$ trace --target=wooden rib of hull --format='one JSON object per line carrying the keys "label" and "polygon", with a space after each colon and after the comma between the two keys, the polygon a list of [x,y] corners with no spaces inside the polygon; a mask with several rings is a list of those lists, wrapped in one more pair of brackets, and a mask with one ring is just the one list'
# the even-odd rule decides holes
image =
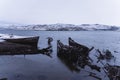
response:
{"label": "wooden rib of hull", "polygon": [[69,45],[77,48],[82,48],[88,50],[89,50],[89,48],[76,42],[70,38],[69,39]]}
{"label": "wooden rib of hull", "polygon": [[69,46],[75,47],[77,49],[81,52],[87,54],[86,56],[88,56],[88,54],[92,49],[93,51],[94,47],[90,48],[89,48],[86,46],[80,44],[76,42],[69,37]]}

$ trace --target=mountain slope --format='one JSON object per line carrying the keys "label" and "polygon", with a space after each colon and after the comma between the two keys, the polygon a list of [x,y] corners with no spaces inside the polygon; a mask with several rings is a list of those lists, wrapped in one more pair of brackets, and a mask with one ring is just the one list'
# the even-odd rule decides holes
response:
{"label": "mountain slope", "polygon": [[89,30],[94,31],[99,31],[97,30],[107,31],[115,31],[120,29],[120,27],[116,26],[103,25],[99,24],[83,24],[79,25],[69,24],[51,24],[37,25],[26,25],[12,24],[0,23],[0,28],[12,29],[23,30],[40,30],[55,31],[91,31]]}

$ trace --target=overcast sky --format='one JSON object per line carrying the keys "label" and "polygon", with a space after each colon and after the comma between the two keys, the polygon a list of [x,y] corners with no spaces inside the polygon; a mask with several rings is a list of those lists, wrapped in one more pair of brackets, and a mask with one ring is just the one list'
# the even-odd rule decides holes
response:
{"label": "overcast sky", "polygon": [[119,25],[120,27],[120,0],[0,0],[0,21],[14,22],[16,23],[33,24],[43,24],[48,23],[46,24],[63,23],[80,24],[86,24],[84,23],[94,24],[98,23],[99,24],[116,25]]}

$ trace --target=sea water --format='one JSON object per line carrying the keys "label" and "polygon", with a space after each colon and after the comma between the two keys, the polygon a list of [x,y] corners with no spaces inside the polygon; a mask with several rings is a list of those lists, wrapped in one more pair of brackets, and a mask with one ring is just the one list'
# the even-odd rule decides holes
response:
{"label": "sea water", "polygon": [[[68,45],[68,37],[70,37],[77,42],[86,46],[90,48],[93,46],[95,47],[94,50],[96,49],[103,50],[109,49],[116,58],[116,60],[115,64],[120,65],[120,61],[119,63],[120,57],[120,32],[114,31],[36,31],[18,30],[0,30],[0,33],[20,35],[23,36],[40,36],[38,46],[40,49],[45,48],[48,46],[47,41],[47,37],[51,37],[53,38],[52,47],[53,51],[51,55],[52,57],[52,58],[48,56],[42,54],[30,55],[23,55],[5,56],[0,56],[0,78],[8,78],[8,80],[89,80],[98,80],[94,78],[89,76],[88,72],[83,70],[83,69],[79,72],[71,71],[57,56],[57,40],[59,40],[65,44]],[[102,76],[103,80],[109,80],[108,78],[104,78],[101,73],[99,76]],[[88,69],[89,71],[89,68]]]}

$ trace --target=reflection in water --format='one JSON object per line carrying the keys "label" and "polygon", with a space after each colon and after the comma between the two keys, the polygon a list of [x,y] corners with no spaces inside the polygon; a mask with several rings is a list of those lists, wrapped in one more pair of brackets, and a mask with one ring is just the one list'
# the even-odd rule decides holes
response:
{"label": "reflection in water", "polygon": [[58,56],[58,57],[61,61],[64,65],[65,64],[68,69],[73,72],[73,71],[78,72],[80,72],[80,68],[72,62],[65,58],[64,57]]}
{"label": "reflection in water", "polygon": [[6,41],[0,42],[0,55],[24,55],[39,54],[44,54],[50,57],[53,57],[51,55],[53,51],[52,48],[52,44],[50,43],[54,40],[53,39],[49,37],[48,40],[48,47],[41,49],[40,49],[36,46],[30,45],[28,44],[18,43]]}
{"label": "reflection in water", "polygon": [[39,52],[39,54],[43,54],[48,56],[51,57],[53,57],[51,55],[53,51],[52,48],[52,46],[47,46],[49,47],[41,49],[37,52]]}
{"label": "reflection in water", "polygon": [[48,39],[48,47],[46,48],[44,48],[38,51],[41,53],[47,55],[47,56],[52,57],[51,55],[53,51],[51,42],[53,41],[53,38],[51,37],[46,38]]}
{"label": "reflection in water", "polygon": [[[27,67],[23,70],[23,73],[25,73],[29,75],[29,74],[30,70],[34,75],[35,78],[36,77],[38,76],[35,76],[37,74],[43,75],[47,75],[47,77],[49,76],[56,77],[56,75],[51,75],[51,73],[58,74],[57,79],[62,73],[62,76],[64,76],[65,69],[62,66],[61,72],[57,71],[59,69],[57,68],[61,68],[61,63],[60,63],[55,60],[53,61],[52,62],[53,57],[51,60],[47,59],[47,57],[41,56],[37,56],[33,57],[35,56],[33,55],[30,60],[35,58],[35,61],[42,62],[37,64],[33,64],[36,62],[29,61],[30,63],[28,64],[27,64],[28,62],[21,61],[21,64],[23,64],[23,68],[28,65],[29,67],[29,64],[31,64],[30,68],[32,65],[33,67],[29,69],[29,72],[26,71]],[[113,77],[119,77],[119,72],[120,72],[118,67],[115,66],[117,65],[110,65],[112,64],[106,65],[106,63],[105,59],[101,60],[96,63],[97,64],[101,64],[101,63],[104,65],[97,65],[101,67],[101,72],[99,73],[103,74],[102,76],[108,77],[112,76],[112,78],[106,79],[102,78],[102,80],[109,80],[109,79],[114,80],[115,78],[113,79]],[[102,40],[96,37],[92,39],[91,40],[91,36],[88,36],[88,33],[87,36],[82,34],[82,36],[86,36],[84,37],[76,38],[76,35],[75,37],[71,35],[71,32],[70,35],[66,35],[66,37],[61,36],[61,38],[58,38],[58,33],[57,36],[53,36],[57,39],[61,39],[59,40],[66,42],[66,38],[69,36],[71,36],[75,38],[75,40],[78,40],[84,44],[85,42],[85,44],[90,43],[90,45],[93,45],[97,47],[98,49],[99,47],[100,52],[104,55],[104,54],[100,49],[101,49],[101,45],[102,41],[104,44],[104,39],[102,39]],[[76,61],[76,59],[73,63],[73,60],[71,64],[70,59],[69,60],[67,55],[66,58],[62,57],[59,57],[58,55],[58,57],[71,71],[82,72],[83,72],[83,71],[87,66],[87,69],[89,69],[88,66],[87,64],[85,68],[80,67]],[[114,45],[112,45],[113,51],[115,50],[116,53],[120,53],[115,48],[119,46],[120,45],[116,44],[117,41],[118,43],[117,39],[115,42],[113,41],[114,39],[115,38],[110,38],[110,41],[108,42],[108,40],[103,46],[102,44],[102,48],[106,48],[106,46],[108,47],[112,44]],[[95,78],[96,79],[91,78],[93,79],[90,78],[90,80],[101,80],[101,76],[98,75],[96,71],[90,69],[91,70],[86,70],[87,72],[89,71],[89,74],[85,74],[85,75],[90,76]],[[14,73],[14,69],[9,68],[5,68],[3,67],[2,69],[2,63],[1,66],[1,74],[3,74],[2,71],[10,74],[12,74],[7,71],[11,70],[12,73]],[[92,60],[96,62],[99,59],[93,59],[99,57],[99,52],[96,52],[97,56],[98,57],[94,57],[90,55],[91,60],[89,59],[89,55],[87,59],[90,61],[84,61],[87,62],[91,62],[93,65]],[[71,79],[74,80],[78,80],[82,78],[80,73],[76,75],[77,74],[71,73],[73,74],[69,73],[71,74],[66,76],[69,77],[72,75],[75,75],[73,76],[77,78],[75,79]],[[44,54],[46,55],[49,49],[53,49],[48,46],[45,48],[41,49],[41,53],[39,54]],[[43,32],[42,36],[40,32],[39,32],[42,37],[42,40],[39,41],[43,44],[42,47],[47,45],[44,44],[44,42],[46,42],[48,42],[43,39],[46,39],[46,34],[45,36]],[[16,59],[15,62],[17,63],[9,62],[15,64],[11,67],[17,66],[15,65],[17,64],[19,68],[19,63]],[[54,80],[49,78],[47,79],[43,77],[44,78],[40,78],[40,80],[46,79],[47,80]],[[81,62],[79,61],[77,61],[83,64],[80,65],[83,65],[84,59],[81,60]],[[40,66],[44,66],[43,65],[48,67],[45,68],[41,68]],[[41,65],[36,68],[38,69],[36,70],[34,66],[37,66],[37,65]],[[55,47],[56,48],[56,41],[55,39],[55,43],[52,47],[55,45],[54,49]],[[66,77],[62,77],[60,80],[65,80],[64,78]],[[10,61],[14,59],[13,57],[11,60],[7,59],[5,59]],[[35,71],[33,70],[39,71],[38,73],[32,71]],[[109,44],[108,44],[109,42],[113,42],[114,42],[114,43],[114,44],[113,43]],[[30,78],[29,78],[27,79],[31,79],[33,76],[30,76]],[[95,32],[91,35],[95,35],[96,36]],[[84,78],[81,80],[86,80],[89,78],[85,79]],[[53,34],[53,33],[49,35],[48,36],[54,35]],[[1,61],[3,61],[2,57],[1,56]],[[41,71],[41,69],[43,69],[46,69],[42,71],[44,72]],[[48,34],[50,33],[48,32],[44,32]],[[109,65],[113,67],[111,67],[109,69]],[[77,77],[75,76],[79,75],[79,77]],[[52,66],[50,65],[52,63],[53,64]],[[110,74],[110,73],[114,73],[115,74]],[[59,32],[62,33],[63,36],[63,32]],[[76,34],[78,35],[78,31]],[[90,53],[94,54],[92,53],[94,50]],[[7,65],[9,64],[5,65],[5,66],[9,66]],[[20,71],[23,69],[19,69]],[[55,31],[54,34],[56,35]],[[110,31],[110,37],[111,37],[111,36]],[[95,40],[96,42],[92,41]],[[108,48],[111,49],[108,51],[112,50],[112,49]],[[77,51],[79,50],[74,49]],[[69,53],[69,50],[65,50],[68,51]],[[56,56],[54,56],[55,58],[56,59]],[[45,74],[42,74],[40,73],[44,73]],[[55,48],[55,52],[56,52],[56,50]],[[53,54],[56,55],[56,54],[57,53]],[[33,34],[32,31],[31,33]],[[81,31],[80,34],[82,33]],[[104,37],[105,39],[105,34]],[[100,41],[101,43],[98,42]],[[44,61],[47,60],[46,62]],[[56,70],[57,72],[55,73]],[[37,80],[36,78],[34,79]],[[18,30],[17,32],[19,32]],[[52,52],[51,50],[50,52]],[[72,53],[71,55],[73,55]],[[50,64],[48,64],[49,62]],[[26,76],[25,74],[24,76]],[[119,78],[117,79],[119,80]],[[12,78],[11,80],[13,80]],[[68,80],[67,78],[66,80]],[[69,80],[71,80],[70,78]],[[84,41],[81,41],[82,40]],[[40,45],[41,47],[41,44]],[[42,63],[44,63],[42,64],[41,63]],[[56,68],[53,68],[54,67]],[[103,70],[105,71],[102,71]]]}

